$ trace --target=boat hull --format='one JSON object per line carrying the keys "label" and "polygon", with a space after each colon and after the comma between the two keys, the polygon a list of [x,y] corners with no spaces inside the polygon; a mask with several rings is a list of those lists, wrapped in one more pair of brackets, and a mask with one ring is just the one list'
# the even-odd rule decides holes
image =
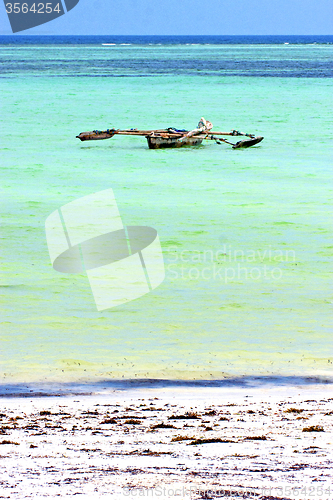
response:
{"label": "boat hull", "polygon": [[180,138],[163,137],[159,136],[146,136],[149,148],[149,149],[172,148],[177,148],[187,146],[196,146],[201,145],[203,139],[193,137],[185,138],[181,141],[177,140]]}

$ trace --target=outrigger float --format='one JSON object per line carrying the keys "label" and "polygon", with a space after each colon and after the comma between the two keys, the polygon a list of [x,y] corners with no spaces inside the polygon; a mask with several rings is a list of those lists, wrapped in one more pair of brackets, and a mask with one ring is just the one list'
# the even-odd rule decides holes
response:
{"label": "outrigger float", "polygon": [[[212,140],[219,144],[225,143],[232,146],[233,149],[246,148],[256,145],[262,141],[265,137],[245,133],[234,130],[230,132],[212,132],[213,126],[211,122],[207,121],[202,117],[196,129],[191,131],[172,128],[153,130],[149,130],[127,129],[123,130],[111,128],[104,131],[96,130],[89,132],[82,132],[76,137],[83,141],[111,139],[114,135],[122,135],[143,136],[147,138],[149,149],[170,148],[176,148],[186,146],[196,146],[202,144],[202,140]],[[246,136],[247,138],[236,143],[232,143],[220,136]]]}

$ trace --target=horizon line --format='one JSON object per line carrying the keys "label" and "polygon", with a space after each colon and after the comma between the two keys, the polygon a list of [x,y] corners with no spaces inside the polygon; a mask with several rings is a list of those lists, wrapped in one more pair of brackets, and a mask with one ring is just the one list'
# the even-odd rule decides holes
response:
{"label": "horizon line", "polygon": [[38,34],[6,33],[4,34],[0,34],[0,36],[50,36],[54,37],[57,36],[62,37],[66,36],[71,37],[71,36],[102,37],[106,36],[141,37],[207,37],[243,37],[265,37],[272,36],[283,37],[288,36],[301,37],[299,36],[305,37],[318,36],[322,37],[333,36],[333,34],[264,34],[266,35],[258,34],[204,34],[124,34],[126,35],[120,34],[68,34]]}

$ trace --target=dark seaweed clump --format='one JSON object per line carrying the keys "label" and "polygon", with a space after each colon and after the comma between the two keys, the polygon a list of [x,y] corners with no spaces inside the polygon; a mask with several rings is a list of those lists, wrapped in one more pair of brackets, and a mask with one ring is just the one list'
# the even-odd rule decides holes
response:
{"label": "dark seaweed clump", "polygon": [[169,417],[167,418],[169,419],[197,419],[199,418],[197,414],[198,413],[190,412],[185,413],[187,414],[181,415],[173,415]]}
{"label": "dark seaweed clump", "polygon": [[196,445],[214,443],[233,443],[234,441],[226,439],[218,438],[210,438],[206,439],[196,439],[190,442],[189,445]]}
{"label": "dark seaweed clump", "polygon": [[313,425],[315,426],[311,426],[303,428],[302,432],[324,432],[324,428],[323,427],[318,425]]}

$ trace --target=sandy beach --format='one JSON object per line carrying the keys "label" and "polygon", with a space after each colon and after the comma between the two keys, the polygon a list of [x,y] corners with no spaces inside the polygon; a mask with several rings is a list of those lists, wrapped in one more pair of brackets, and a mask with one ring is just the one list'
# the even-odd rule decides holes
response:
{"label": "sandy beach", "polygon": [[0,498],[88,498],[161,498],[202,499],[227,497],[271,499],[275,498],[332,499],[333,385],[325,385],[236,388],[158,388],[102,391],[98,394],[49,397],[2,397],[1,402],[1,449]]}

